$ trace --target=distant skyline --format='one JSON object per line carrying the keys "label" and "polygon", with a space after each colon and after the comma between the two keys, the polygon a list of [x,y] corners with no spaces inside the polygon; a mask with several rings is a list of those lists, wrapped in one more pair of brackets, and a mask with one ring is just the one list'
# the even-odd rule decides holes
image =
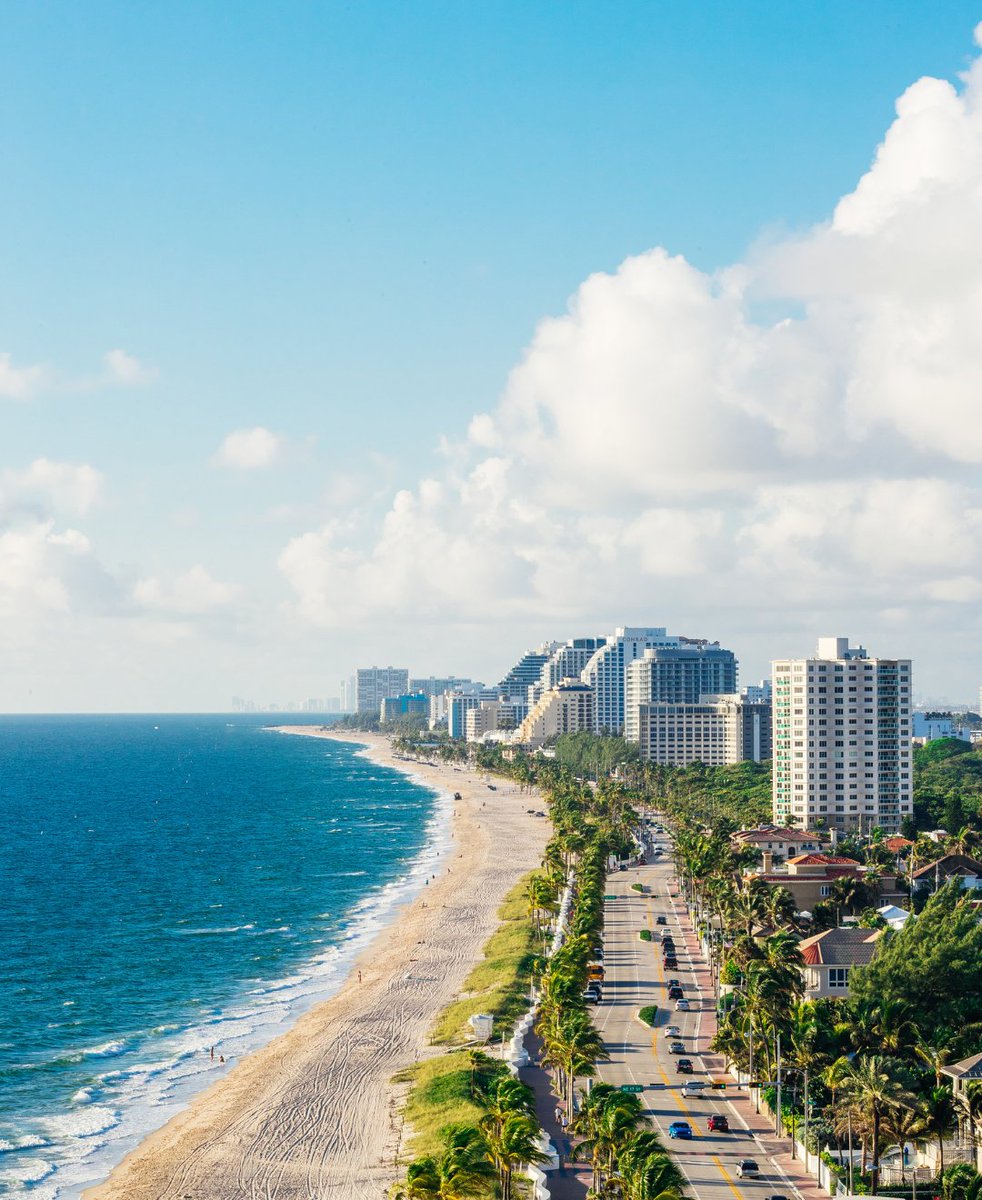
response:
{"label": "distant skyline", "polygon": [[982,678],[982,93],[977,5],[892,2],[673,6],[653,3],[266,5],[248,2],[171,6],[50,2],[8,7],[0,18],[3,272],[0,317],[0,712],[227,711],[232,697],[328,697],[358,665],[393,662],[419,674],[499,679],[528,646],[642,623],[718,640],[738,655],[743,683],[766,675],[770,658],[810,654],[819,635],[847,635],[880,656],[912,657],[918,694],[974,704]]}

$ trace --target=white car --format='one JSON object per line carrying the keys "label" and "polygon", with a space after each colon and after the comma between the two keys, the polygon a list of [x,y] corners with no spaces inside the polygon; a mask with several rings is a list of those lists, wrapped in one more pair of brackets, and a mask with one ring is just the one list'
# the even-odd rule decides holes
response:
{"label": "white car", "polygon": [[671,1024],[666,1027],[664,1031],[664,1036],[667,1038],[677,1038],[682,1036],[682,1032],[681,1027]]}
{"label": "white car", "polygon": [[690,1011],[690,1003],[684,996],[676,1001],[675,1005],[676,1011]]}

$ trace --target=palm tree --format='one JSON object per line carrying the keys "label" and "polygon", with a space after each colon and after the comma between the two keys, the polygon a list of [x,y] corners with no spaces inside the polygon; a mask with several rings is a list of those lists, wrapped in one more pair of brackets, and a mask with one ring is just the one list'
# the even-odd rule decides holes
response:
{"label": "palm tree", "polygon": [[[922,1109],[919,1105],[915,1107],[900,1106],[890,1110],[884,1121],[884,1132],[887,1139],[899,1146],[901,1154],[901,1183],[906,1185],[904,1154],[907,1142],[913,1142],[916,1156],[916,1142],[930,1131]],[[916,1168],[914,1178],[914,1200],[916,1200]]]}
{"label": "palm tree", "polygon": [[870,1194],[878,1193],[881,1134],[884,1119],[893,1109],[904,1105],[913,1106],[917,1101],[892,1074],[893,1067],[891,1061],[879,1055],[858,1058],[854,1061],[843,1082],[843,1089],[848,1099],[868,1114],[870,1129]]}
{"label": "palm tree", "polygon": [[439,1157],[429,1156],[414,1160],[408,1167],[405,1181],[394,1186],[391,1194],[395,1200],[462,1200],[487,1194],[487,1185],[495,1172],[488,1155],[488,1146],[478,1129],[472,1126],[457,1124],[449,1126],[441,1132],[445,1148]]}
{"label": "palm tree", "polygon": [[486,1118],[487,1126],[482,1122],[490,1156],[498,1171],[502,1200],[511,1200],[514,1169],[524,1163],[533,1164],[547,1161],[548,1157],[539,1147],[540,1127],[534,1117],[525,1113],[509,1112],[498,1126],[492,1117]]}
{"label": "palm tree", "polygon": [[956,1113],[951,1088],[941,1085],[934,1087],[922,1102],[922,1111],[927,1127],[927,1131],[935,1137],[938,1145],[939,1161],[939,1173],[944,1173],[944,1139],[956,1126]]}
{"label": "palm tree", "polygon": [[620,1154],[618,1160],[618,1171],[628,1200],[680,1200],[685,1186],[685,1178],[680,1169],[665,1151],[657,1134],[645,1131],[634,1135]]}

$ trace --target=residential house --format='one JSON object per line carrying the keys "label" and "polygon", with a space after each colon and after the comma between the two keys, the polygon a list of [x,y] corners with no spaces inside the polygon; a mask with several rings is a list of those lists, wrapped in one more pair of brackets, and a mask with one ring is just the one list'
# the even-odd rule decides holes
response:
{"label": "residential house", "polygon": [[[849,857],[815,853],[797,855],[789,859],[783,868],[776,870],[771,852],[763,851],[763,867],[757,873],[757,877],[767,883],[786,888],[793,896],[797,911],[812,911],[815,905],[832,897],[836,880],[846,877],[867,882],[867,868],[861,863]],[[878,896],[884,901],[901,897],[896,877],[893,873],[879,877]]]}
{"label": "residential house", "polygon": [[929,888],[935,890],[954,877],[960,878],[962,889],[982,889],[982,864],[966,855],[958,853],[952,853],[944,856],[932,863],[926,865],[914,872],[912,878],[912,887],[914,891]]}
{"label": "residential house", "polygon": [[810,1000],[827,997],[848,997],[850,973],[854,967],[868,964],[873,958],[882,930],[872,930],[853,927],[842,927],[822,932],[802,940],[798,945],[804,960],[805,999]]}
{"label": "residential house", "polygon": [[973,1111],[970,1101],[969,1085],[982,1083],[982,1052],[955,1064],[942,1068],[943,1073],[952,1080],[952,1090],[959,1121],[959,1141],[963,1150],[968,1150],[976,1170],[982,1171],[982,1126],[977,1113],[973,1120]]}
{"label": "residential house", "polygon": [[768,825],[752,829],[738,830],[729,837],[734,850],[750,847],[760,852],[769,852],[772,856],[772,862],[781,863],[792,857],[811,852],[821,852],[825,846],[825,840],[820,832],[815,830],[805,831]]}

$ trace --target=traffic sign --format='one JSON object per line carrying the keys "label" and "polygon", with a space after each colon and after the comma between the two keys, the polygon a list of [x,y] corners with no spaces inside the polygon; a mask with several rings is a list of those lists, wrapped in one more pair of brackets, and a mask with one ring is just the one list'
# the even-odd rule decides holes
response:
{"label": "traffic sign", "polygon": [[620,1086],[620,1091],[627,1093],[640,1093],[644,1091],[644,1086],[639,1084],[625,1084]]}
{"label": "traffic sign", "polygon": [[608,901],[617,899],[616,895],[611,894],[609,895],[605,895],[604,898],[605,901]]}
{"label": "traffic sign", "polygon": [[711,1090],[725,1090],[727,1086],[725,1082],[720,1082],[713,1081],[711,1084]]}

